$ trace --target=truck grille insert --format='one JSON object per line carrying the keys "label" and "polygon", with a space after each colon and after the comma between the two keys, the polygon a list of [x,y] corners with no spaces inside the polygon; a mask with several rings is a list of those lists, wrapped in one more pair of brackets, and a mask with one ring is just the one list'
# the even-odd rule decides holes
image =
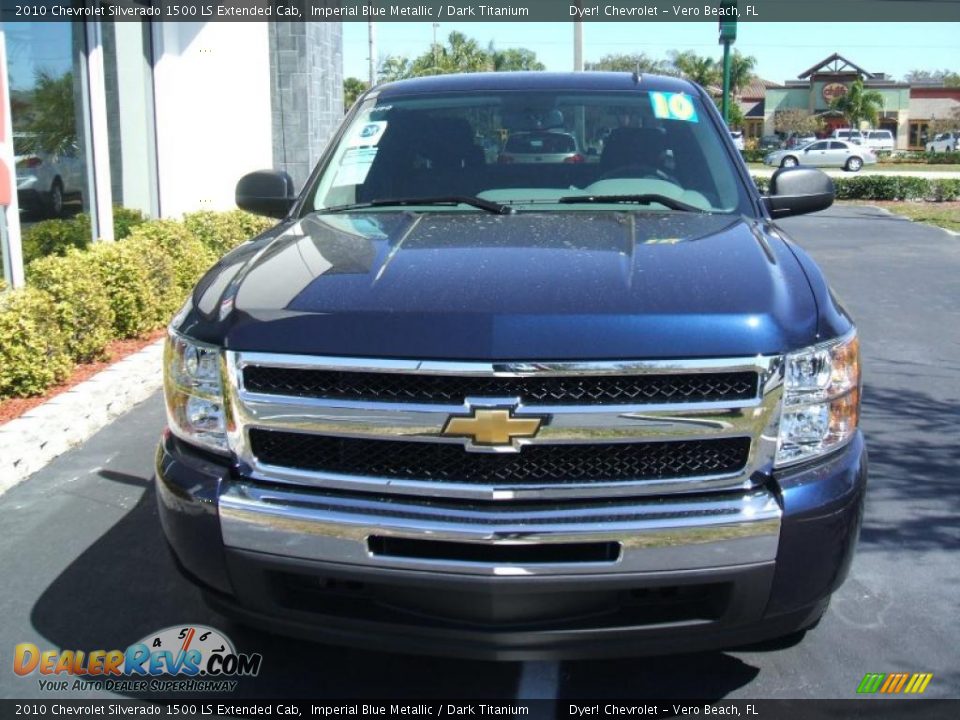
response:
{"label": "truck grille insert", "polygon": [[252,365],[243,369],[244,388],[249,392],[274,395],[360,401],[459,404],[467,397],[520,397],[525,404],[550,405],[657,404],[664,403],[722,402],[754,399],[758,393],[758,376],[756,372],[717,372],[653,375],[567,376],[532,377],[481,377],[318,370]]}
{"label": "truck grille insert", "polygon": [[746,437],[680,441],[619,444],[545,445],[526,446],[518,453],[501,454],[468,452],[458,444],[343,438],[253,428],[248,432],[253,452],[260,463],[303,470],[359,476],[442,482],[493,484],[555,484],[649,480],[703,476],[738,472],[746,466],[751,441]]}

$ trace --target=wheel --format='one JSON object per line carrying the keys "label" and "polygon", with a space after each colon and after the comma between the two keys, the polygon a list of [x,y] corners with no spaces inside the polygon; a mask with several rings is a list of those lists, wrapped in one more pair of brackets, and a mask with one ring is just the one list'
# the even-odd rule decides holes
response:
{"label": "wheel", "polygon": [[847,160],[845,167],[845,170],[852,172],[857,172],[861,169],[863,165],[863,161],[858,157],[852,157]]}
{"label": "wheel", "polygon": [[796,157],[791,156],[787,156],[782,159],[780,166],[782,168],[788,168],[797,167],[799,163]]}
{"label": "wheel", "polygon": [[57,218],[62,217],[64,204],[63,197],[63,189],[62,182],[59,178],[55,178],[51,187],[48,198],[48,212],[50,216]]}

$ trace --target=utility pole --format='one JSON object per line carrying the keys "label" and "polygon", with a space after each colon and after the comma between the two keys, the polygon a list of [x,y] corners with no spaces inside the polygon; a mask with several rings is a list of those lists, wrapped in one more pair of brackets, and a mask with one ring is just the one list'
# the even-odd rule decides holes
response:
{"label": "utility pole", "polygon": [[368,22],[368,42],[369,64],[369,84],[371,88],[377,84],[377,61],[376,38],[376,23],[372,20]]}
{"label": "utility pole", "polygon": [[720,19],[719,24],[719,42],[724,46],[723,63],[723,81],[721,109],[724,122],[729,123],[730,84],[731,64],[730,47],[736,41],[737,26],[736,18],[737,6],[736,0],[724,0],[721,6],[722,10],[730,12],[729,16],[722,13],[721,18],[733,18],[728,20]]}
{"label": "utility pole", "polygon": [[[582,20],[574,20],[574,50],[573,71],[580,72],[584,70],[583,61],[583,35]],[[576,5],[578,9],[582,9],[582,0],[576,0]]]}

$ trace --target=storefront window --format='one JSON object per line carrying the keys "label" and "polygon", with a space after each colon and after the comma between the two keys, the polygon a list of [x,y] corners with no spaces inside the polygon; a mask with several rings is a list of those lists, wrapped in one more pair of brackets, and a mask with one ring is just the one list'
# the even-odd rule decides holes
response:
{"label": "storefront window", "polygon": [[909,147],[913,149],[923,149],[928,139],[928,121],[911,121],[909,128]]}
{"label": "storefront window", "polygon": [[9,23],[5,25],[8,74],[16,170],[17,196],[24,230],[37,221],[48,218],[70,216],[89,210],[92,197],[89,186],[82,62],[85,48],[82,23],[44,22],[40,23]]}

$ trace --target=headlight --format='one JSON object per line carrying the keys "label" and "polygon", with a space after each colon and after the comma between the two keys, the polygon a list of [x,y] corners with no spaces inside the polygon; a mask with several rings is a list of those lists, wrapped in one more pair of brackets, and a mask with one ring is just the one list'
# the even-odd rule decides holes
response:
{"label": "headlight", "polygon": [[859,423],[860,389],[859,345],[856,331],[852,332],[840,339],[788,354],[786,358],[783,407],[780,423],[775,466],[782,467],[822,455],[843,445],[853,437]]}
{"label": "headlight", "polygon": [[223,391],[220,373],[220,348],[190,340],[172,331],[168,335],[164,356],[164,385],[168,422],[172,432],[183,440],[219,453],[226,453],[228,449],[225,428]]}

